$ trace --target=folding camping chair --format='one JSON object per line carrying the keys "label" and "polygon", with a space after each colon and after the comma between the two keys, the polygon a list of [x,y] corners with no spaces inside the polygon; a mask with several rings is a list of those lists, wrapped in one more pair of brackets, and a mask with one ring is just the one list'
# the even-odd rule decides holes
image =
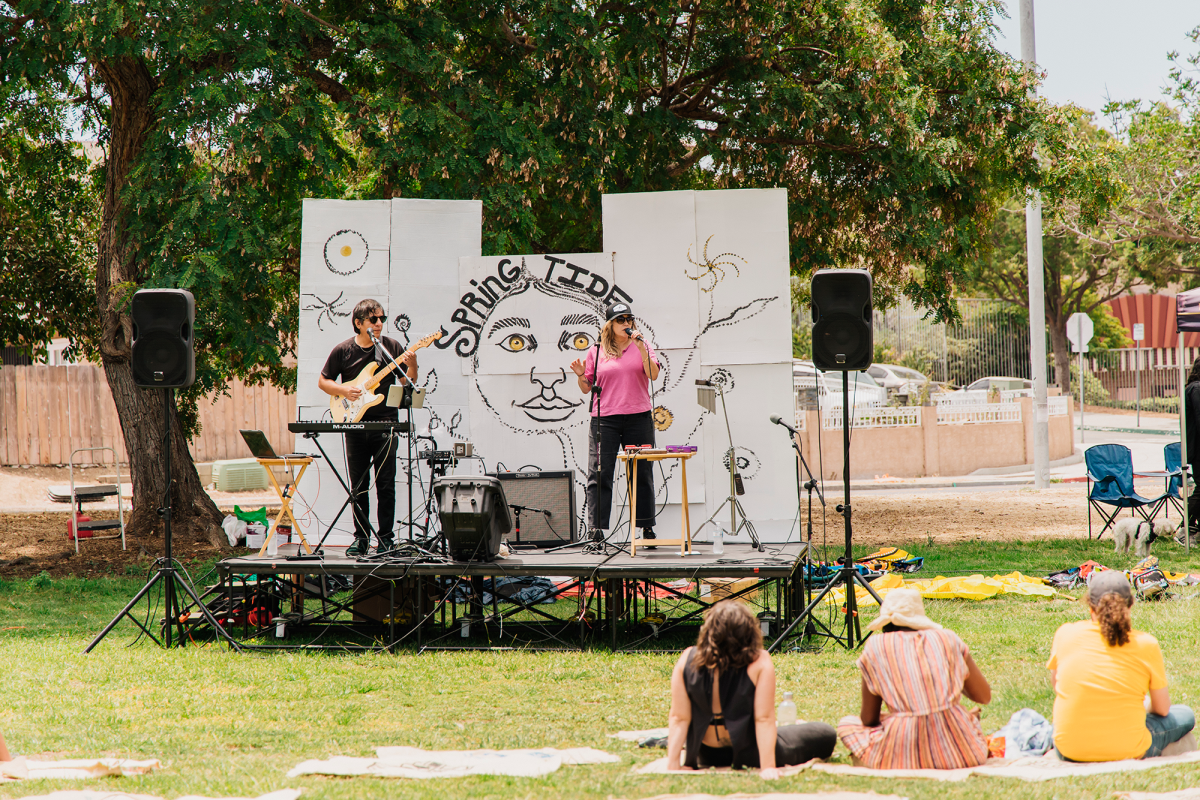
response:
{"label": "folding camping chair", "polygon": [[[1087,471],[1089,539],[1092,538],[1092,508],[1096,509],[1105,523],[1100,532],[1095,538],[1099,539],[1114,522],[1121,509],[1128,508],[1148,521],[1152,520],[1167,501],[1167,493],[1151,498],[1146,498],[1136,493],[1133,482],[1133,468],[1130,448],[1123,445],[1115,444],[1102,444],[1089,447],[1084,454]],[[1108,514],[1102,506],[1113,506],[1112,512]]]}
{"label": "folding camping chair", "polygon": [[1166,496],[1169,504],[1168,509],[1173,506],[1178,512],[1180,517],[1184,517],[1183,499],[1180,491],[1184,474],[1181,461],[1181,442],[1174,442],[1164,446],[1164,458],[1167,481]]}

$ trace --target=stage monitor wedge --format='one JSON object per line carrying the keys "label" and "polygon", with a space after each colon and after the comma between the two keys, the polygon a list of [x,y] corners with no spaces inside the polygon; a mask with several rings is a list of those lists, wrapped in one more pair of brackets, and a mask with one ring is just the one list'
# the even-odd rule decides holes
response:
{"label": "stage monitor wedge", "polygon": [[519,541],[516,531],[516,515],[514,510],[514,530],[508,540],[510,546],[544,548],[570,543],[577,539],[577,522],[575,510],[575,470],[557,471],[523,471],[494,473],[503,485],[508,504],[521,506]]}
{"label": "stage monitor wedge", "polygon": [[814,325],[812,333],[812,353],[814,365],[822,371],[842,371],[865,370],[873,361],[872,276],[867,270],[857,269],[818,270],[813,276],[811,284],[811,300]]}
{"label": "stage monitor wedge", "polygon": [[132,336],[131,366],[134,384],[141,388],[186,388],[195,382],[194,332],[195,308],[194,296],[188,291],[172,289],[149,289],[136,292],[131,302]]}

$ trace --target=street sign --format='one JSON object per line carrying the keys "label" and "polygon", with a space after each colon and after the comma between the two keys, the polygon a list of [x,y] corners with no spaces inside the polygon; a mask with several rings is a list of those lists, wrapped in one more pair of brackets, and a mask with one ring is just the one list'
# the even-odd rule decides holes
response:
{"label": "street sign", "polygon": [[1076,312],[1070,316],[1066,324],[1066,335],[1072,346],[1072,352],[1088,352],[1088,344],[1094,336],[1094,323],[1086,313]]}
{"label": "street sign", "polygon": [[1133,337],[1134,341],[1140,343],[1144,338],[1144,323],[1134,323],[1133,328]]}

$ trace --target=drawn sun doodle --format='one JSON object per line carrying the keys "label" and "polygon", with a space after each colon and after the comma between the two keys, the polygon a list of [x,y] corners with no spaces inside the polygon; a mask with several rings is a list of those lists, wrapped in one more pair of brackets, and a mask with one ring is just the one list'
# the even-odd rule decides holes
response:
{"label": "drawn sun doodle", "polygon": [[360,270],[365,266],[369,253],[368,241],[358,231],[343,229],[333,234],[326,242],[324,248],[324,263],[330,271],[340,276],[349,276]]}
{"label": "drawn sun doodle", "polygon": [[339,294],[336,298],[327,301],[314,294],[306,293],[302,296],[313,298],[313,302],[307,305],[302,306],[302,310],[306,311],[319,310],[317,320],[318,329],[323,331],[323,318],[335,324],[335,317],[351,317],[351,311],[339,311],[338,308],[348,302],[344,297],[344,292]]}
{"label": "drawn sun doodle", "polygon": [[707,286],[700,284],[703,292],[712,292],[721,281],[727,276],[723,267],[729,267],[734,270],[735,276],[740,277],[740,270],[736,263],[730,259],[737,259],[747,265],[746,259],[731,252],[722,253],[711,258],[708,255],[708,246],[714,236],[709,236],[703,247],[702,260],[698,262],[691,257],[690,246],[688,247],[687,256],[690,263],[700,268],[699,273],[693,277],[685,268],[685,274],[690,280],[699,281],[709,278],[710,282]]}
{"label": "drawn sun doodle", "polygon": [[672,412],[664,406],[661,405],[654,408],[652,416],[656,431],[664,431],[671,427],[674,420],[674,416]]}

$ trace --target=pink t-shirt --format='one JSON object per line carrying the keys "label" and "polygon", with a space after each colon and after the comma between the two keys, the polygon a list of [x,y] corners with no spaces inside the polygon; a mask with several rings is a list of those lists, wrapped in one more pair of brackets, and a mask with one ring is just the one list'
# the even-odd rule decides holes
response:
{"label": "pink t-shirt", "polygon": [[[602,391],[592,411],[592,416],[643,413],[651,410],[651,401],[649,389],[649,380],[644,368],[640,349],[632,341],[619,358],[609,358],[601,353],[598,376],[596,372],[595,360],[598,348],[594,347],[590,349],[586,358],[584,376],[600,386]],[[651,344],[644,342],[650,359],[661,368]]]}

